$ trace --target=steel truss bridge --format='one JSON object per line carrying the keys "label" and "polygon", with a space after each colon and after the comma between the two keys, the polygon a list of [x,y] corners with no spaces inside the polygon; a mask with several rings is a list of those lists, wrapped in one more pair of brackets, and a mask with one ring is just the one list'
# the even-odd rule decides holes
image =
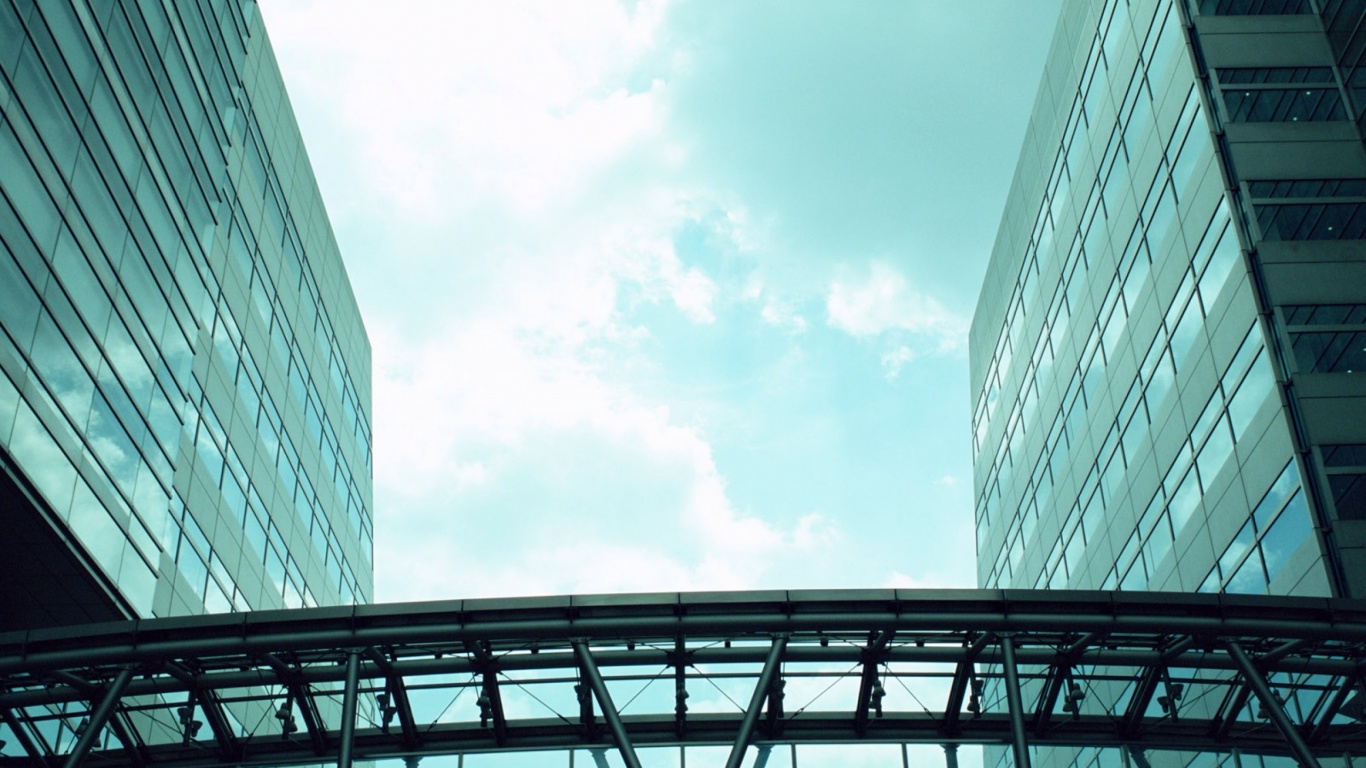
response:
{"label": "steel truss bridge", "polygon": [[1361,690],[1366,654],[1366,601],[1115,592],[860,590],[577,596],[377,605],[162,619],[0,634],[0,768],[195,768],[334,763],[484,752],[560,749],[616,750],[628,767],[640,766],[637,749],[651,746],[729,746],[728,768],[776,744],[944,744],[952,766],[956,744],[996,744],[1013,750],[1016,766],[1029,765],[1029,746],[1124,747],[1141,768],[1153,750],[1228,751],[1288,755],[1309,766],[1319,757],[1366,753]]}

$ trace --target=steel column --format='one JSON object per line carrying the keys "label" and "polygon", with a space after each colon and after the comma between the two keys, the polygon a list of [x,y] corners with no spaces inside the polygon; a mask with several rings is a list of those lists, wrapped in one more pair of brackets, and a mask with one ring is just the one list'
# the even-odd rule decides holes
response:
{"label": "steel column", "polygon": [[1026,737],[1024,715],[1013,638],[1009,635],[1004,635],[999,639],[1003,657],[1003,667],[1011,726],[1013,747],[1016,768],[1031,768]]}
{"label": "steel column", "polygon": [[590,685],[597,699],[603,715],[607,721],[627,768],[642,768],[639,760],[599,670],[585,642],[577,639],[572,643],[578,662],[589,680]]}
{"label": "steel column", "polygon": [[354,742],[357,702],[357,695],[359,684],[359,652],[352,651],[347,654],[346,665],[346,678],[343,696],[338,753],[338,768],[352,768],[352,754]]}
{"label": "steel column", "polygon": [[765,698],[769,692],[773,678],[787,643],[788,635],[775,636],[763,669],[757,682],[748,707],[741,722],[732,750],[726,762],[726,768],[738,768],[743,758]]}
{"label": "steel column", "polygon": [[1283,734],[1299,762],[1308,768],[1319,768],[1319,764],[1299,732],[1284,710],[1283,706],[1276,698],[1266,680],[1237,642],[1231,639],[1226,643],[1230,656],[1234,659],[1248,684],[1259,698],[1264,709]]}
{"label": "steel column", "polygon": [[65,768],[78,768],[89,752],[98,736],[113,714],[124,691],[133,678],[134,673],[132,667],[124,667],[118,674],[106,690],[103,697],[89,716],[87,726],[65,763]]}

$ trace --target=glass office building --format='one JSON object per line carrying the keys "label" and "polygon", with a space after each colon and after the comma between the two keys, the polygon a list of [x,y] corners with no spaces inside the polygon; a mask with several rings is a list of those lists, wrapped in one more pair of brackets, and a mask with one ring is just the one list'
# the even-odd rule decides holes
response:
{"label": "glass office building", "polygon": [[1366,160],[1360,128],[1366,81],[1350,59],[1363,51],[1362,4],[1300,0],[1074,0],[1064,9],[976,314],[971,337],[979,584],[984,586],[1102,588],[1357,596],[1365,595],[1366,440]]}
{"label": "glass office building", "polygon": [[373,586],[369,342],[260,17],[252,0],[122,3],[95,0],[0,0],[0,468],[0,630],[106,619],[349,603],[368,600]]}
{"label": "glass office building", "polygon": [[[1366,225],[1366,153],[1363,142],[1366,73],[1356,67],[1366,49],[1366,5],[1336,0],[1066,0],[971,330],[978,583],[987,587],[1113,589],[1366,597]],[[1117,750],[1054,751],[1037,755],[1048,765],[1119,765],[1133,762]],[[1124,712],[1131,691],[1118,683],[1113,690],[1087,690],[1084,712]],[[1213,765],[1236,756],[1169,754],[1150,758],[1165,765]],[[1150,703],[1146,716],[1164,717],[1181,687]],[[1292,718],[1306,718],[1311,702],[1289,701]],[[1193,694],[1182,706],[1224,707]],[[1251,719],[1250,706],[1226,716]],[[988,749],[988,766],[1005,756]]]}

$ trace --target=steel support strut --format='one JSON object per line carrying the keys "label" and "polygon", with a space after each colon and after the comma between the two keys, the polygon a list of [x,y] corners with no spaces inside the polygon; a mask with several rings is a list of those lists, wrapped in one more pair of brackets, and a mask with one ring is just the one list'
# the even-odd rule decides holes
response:
{"label": "steel support strut", "polygon": [[681,739],[686,735],[687,725],[686,720],[687,706],[686,701],[688,697],[686,682],[686,672],[687,658],[685,637],[681,633],[675,636],[675,643],[673,655],[670,659],[674,666],[675,672],[675,735]]}
{"label": "steel support strut", "polygon": [[1003,635],[1000,639],[1007,698],[1016,768],[1031,768],[1026,737],[1023,706],[1013,640],[1010,635]]}
{"label": "steel support strut", "polygon": [[942,729],[946,736],[956,735],[958,731],[963,701],[975,672],[975,660],[994,637],[989,633],[981,633],[965,647],[962,659],[958,663],[952,683],[948,700],[945,706],[945,712]]}
{"label": "steel support strut", "polygon": [[[385,693],[390,697],[389,705],[393,708],[393,712],[399,719],[404,744],[407,749],[414,750],[418,747],[418,736],[405,685],[402,675],[396,671],[392,663],[378,648],[371,646],[362,651],[385,675],[386,685]],[[382,719],[383,727],[387,733],[388,721]]]}
{"label": "steel support strut", "polygon": [[487,641],[482,642],[466,641],[465,646],[470,655],[475,670],[482,676],[483,684],[480,697],[481,717],[481,725],[491,718],[496,744],[501,748],[507,745],[507,723],[498,680],[499,670],[497,661],[489,649]]}
{"label": "steel support strut", "polygon": [[[878,667],[887,655],[887,648],[894,636],[895,632],[883,631],[870,639],[868,646],[860,655],[863,665],[854,721],[855,732],[861,737],[865,735],[870,721],[870,709],[873,704],[874,691],[878,686]],[[880,702],[877,706],[880,712]]]}
{"label": "steel support strut", "polygon": [[786,646],[788,635],[775,636],[763,669],[757,682],[748,707],[741,722],[732,750],[726,762],[726,768],[738,768],[742,761],[760,711],[772,685],[773,678]]}
{"label": "steel support strut", "polygon": [[28,733],[10,709],[0,709],[0,721],[7,725],[25,751],[35,762],[41,768],[48,768],[51,764],[48,753],[42,749],[30,738]]}
{"label": "steel support strut", "polygon": [[359,652],[352,651],[347,654],[345,687],[343,696],[338,753],[338,768],[351,768],[356,718],[357,698],[359,683]]}
{"label": "steel support strut", "polygon": [[617,710],[611,699],[610,694],[585,641],[577,640],[572,643],[578,662],[588,679],[604,717],[607,721],[627,768],[642,768],[639,760]]}
{"label": "steel support strut", "polygon": [[1319,768],[1319,764],[1306,743],[1278,700],[1263,676],[1237,642],[1231,639],[1227,644],[1228,651],[1242,673],[1246,681],[1260,700],[1263,708],[1282,733],[1300,764],[1309,768]]}
{"label": "steel support strut", "polygon": [[106,690],[102,698],[90,714],[85,730],[81,735],[66,762],[64,768],[78,768],[91,749],[99,735],[112,716],[124,691],[132,680],[134,673],[132,667],[125,667],[118,674]]}
{"label": "steel support strut", "polygon": [[1356,675],[1349,675],[1339,687],[1330,702],[1328,707],[1321,716],[1318,723],[1311,732],[1310,739],[1316,741],[1321,738],[1347,700],[1348,696],[1358,687],[1358,680]]}

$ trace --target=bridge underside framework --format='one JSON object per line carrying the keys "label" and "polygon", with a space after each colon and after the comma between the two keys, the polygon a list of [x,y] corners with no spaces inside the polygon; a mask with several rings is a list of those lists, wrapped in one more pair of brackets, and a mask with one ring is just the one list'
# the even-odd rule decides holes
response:
{"label": "bridge underside framework", "polygon": [[1366,655],[1366,601],[1143,593],[860,590],[584,596],[381,605],[151,620],[0,635],[0,766],[132,768],[301,764],[505,751],[608,748],[636,767],[639,747],[724,745],[735,767],[755,745],[877,743],[946,745],[995,744],[1014,750],[1015,765],[1028,765],[1030,746],[1124,747],[1140,767],[1154,750],[1230,751],[1285,755],[1312,766],[1318,757],[1366,753],[1361,687]]}

